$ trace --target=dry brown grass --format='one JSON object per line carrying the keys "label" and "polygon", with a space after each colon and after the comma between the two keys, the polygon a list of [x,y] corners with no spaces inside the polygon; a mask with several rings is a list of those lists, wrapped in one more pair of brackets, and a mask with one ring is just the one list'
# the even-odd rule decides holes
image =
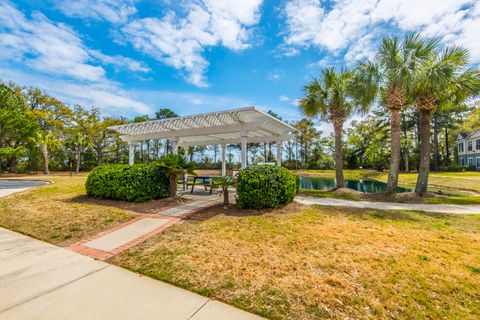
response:
{"label": "dry brown grass", "polygon": [[113,262],[138,272],[172,283],[273,319],[316,319],[320,318],[353,319],[479,319],[480,312],[480,216],[441,215],[352,209],[303,207],[292,205],[279,211],[267,210],[259,213],[232,209],[226,211],[218,207],[199,214],[198,218],[172,227],[141,245],[114,258]]}
{"label": "dry brown grass", "polygon": [[18,176],[14,178],[49,180],[55,183],[35,188],[0,199],[0,226],[32,236],[39,239],[59,245],[66,245],[97,233],[134,218],[135,216],[132,212],[126,211],[130,205],[126,204],[123,209],[121,202],[90,200],[84,196],[86,175],[70,176],[66,174],[57,174],[48,176]]}

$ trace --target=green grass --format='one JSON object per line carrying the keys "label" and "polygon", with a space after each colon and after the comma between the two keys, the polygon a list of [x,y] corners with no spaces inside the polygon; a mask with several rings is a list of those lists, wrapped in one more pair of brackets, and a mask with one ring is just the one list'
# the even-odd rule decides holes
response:
{"label": "green grass", "polygon": [[[441,188],[447,192],[450,190],[467,191],[478,193],[480,193],[480,173],[476,172],[432,172],[429,177],[429,190]],[[417,173],[401,173],[399,176],[399,183],[411,186],[416,184],[417,177]],[[386,182],[388,178],[388,173],[383,173],[372,177],[382,181]]]}
{"label": "green grass", "polygon": [[[393,200],[393,202],[414,202],[432,204],[453,204],[457,205],[468,204],[480,204],[480,195],[475,195],[478,191],[480,194],[480,172],[432,172],[430,176],[429,192],[436,193],[441,193],[445,197],[435,197],[417,201]],[[369,170],[345,170],[345,177],[352,179],[368,178],[386,182],[388,177],[388,173]],[[354,194],[336,194],[331,192],[316,190],[301,190],[301,194],[324,198],[334,198],[352,200],[361,200],[361,196]],[[299,170],[294,172],[299,175],[311,177],[328,177],[333,178],[336,173],[332,170]],[[407,188],[411,188],[415,185],[417,177],[417,173],[402,173],[399,177],[399,186]]]}
{"label": "green grass", "polygon": [[360,200],[360,198],[355,194],[340,194],[332,192],[320,190],[310,190],[302,189],[299,191],[299,195],[303,195],[316,197],[321,198],[332,198],[350,200]]}
{"label": "green grass", "polygon": [[450,196],[446,198],[427,198],[424,203],[433,204],[453,204],[457,205],[476,204],[480,204],[480,196]]}
{"label": "green grass", "polygon": [[361,201],[359,200],[374,201],[390,202],[401,203],[414,203],[437,204],[450,204],[459,205],[476,204],[480,204],[480,196],[472,196],[460,195],[444,197],[433,197],[417,200],[403,200],[399,199],[393,200],[389,200],[365,199],[361,197],[361,195],[353,193],[351,194],[338,194],[333,192],[318,190],[307,190],[301,189],[298,195],[311,196],[321,198],[331,198],[348,200],[352,200]]}
{"label": "green grass", "polygon": [[305,209],[294,207],[290,212],[271,211],[262,216],[241,216],[243,211],[226,212],[208,220],[189,221],[175,226],[114,258],[113,262],[135,271],[223,301],[271,319],[316,319],[320,318],[349,319],[478,319],[480,315],[480,278],[479,274],[480,248],[480,216],[352,209],[342,208],[310,207]]}

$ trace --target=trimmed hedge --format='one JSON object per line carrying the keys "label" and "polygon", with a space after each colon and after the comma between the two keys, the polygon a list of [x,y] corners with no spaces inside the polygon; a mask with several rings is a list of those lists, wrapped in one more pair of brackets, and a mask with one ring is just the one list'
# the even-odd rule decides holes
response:
{"label": "trimmed hedge", "polygon": [[271,165],[251,165],[240,171],[238,175],[236,202],[239,208],[252,208],[256,209],[267,208],[275,208],[290,203],[294,198],[299,189],[299,177],[298,177],[285,168]]}
{"label": "trimmed hedge", "polygon": [[138,164],[132,165],[117,164],[113,165],[104,165],[94,168],[87,178],[86,187],[87,195],[99,198],[124,200],[128,201],[141,202],[152,199],[165,198],[169,196],[169,178],[166,170],[151,164]]}

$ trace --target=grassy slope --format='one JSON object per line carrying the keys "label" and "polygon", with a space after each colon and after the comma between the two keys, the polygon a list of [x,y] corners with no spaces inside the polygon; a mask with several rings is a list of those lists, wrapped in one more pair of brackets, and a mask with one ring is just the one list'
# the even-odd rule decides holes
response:
{"label": "grassy slope", "polygon": [[64,175],[52,175],[47,177],[35,176],[29,178],[42,179],[54,181],[54,183],[15,194],[5,198],[0,198],[0,226],[32,236],[41,240],[60,245],[66,245],[114,226],[119,223],[131,220],[134,216],[126,211],[121,209],[89,202],[85,197],[85,175],[71,177]]}
{"label": "grassy slope", "polygon": [[[429,177],[429,186],[450,188],[460,190],[471,191],[480,193],[480,175],[475,172],[460,172],[456,173],[452,172],[440,172],[436,173],[431,173]],[[404,173],[399,175],[399,182],[406,184],[415,185],[417,178],[417,173]],[[383,181],[387,181],[388,175],[387,173],[384,173],[375,177],[376,178]]]}
{"label": "grassy slope", "polygon": [[[393,202],[405,203],[414,203],[437,204],[452,204],[456,205],[471,204],[480,204],[480,196],[456,195],[458,196],[453,196],[433,198],[428,198],[417,200],[410,199],[408,200],[395,199]],[[303,195],[316,197],[321,198],[330,198],[350,200],[367,201],[385,201],[392,202],[392,200],[379,199],[363,199],[356,194],[339,194],[327,191],[317,190],[300,190],[299,195]]]}
{"label": "grassy slope", "polygon": [[272,319],[313,319],[324,318],[343,319],[347,317],[357,319],[403,318],[414,319],[479,319],[480,313],[480,216],[447,215],[332,208],[309,208],[282,215],[248,217],[218,216],[209,220],[184,223],[176,226],[115,258],[114,262],[130,269],[221,300]]}

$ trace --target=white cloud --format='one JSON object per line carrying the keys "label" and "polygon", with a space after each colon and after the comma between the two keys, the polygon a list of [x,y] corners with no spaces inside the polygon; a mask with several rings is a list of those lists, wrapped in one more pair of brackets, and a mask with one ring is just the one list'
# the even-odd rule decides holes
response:
{"label": "white cloud", "polygon": [[285,95],[281,95],[279,98],[280,101],[285,102],[289,101],[289,97]]}
{"label": "white cloud", "polygon": [[131,42],[135,48],[170,66],[182,71],[188,82],[200,87],[208,86],[205,74],[209,64],[202,54],[205,48],[221,45],[229,49],[237,51],[250,47],[251,29],[259,21],[261,0],[252,0],[229,2],[218,0],[204,0],[201,2],[197,2],[187,5],[187,13],[185,17],[179,17],[175,12],[169,11],[163,18],[147,18],[134,20],[122,28],[125,39]]}
{"label": "white cloud", "polygon": [[34,69],[54,75],[75,78],[79,80],[97,82],[106,80],[106,72],[101,65],[111,65],[118,70],[125,69],[134,72],[150,72],[149,68],[140,62],[120,55],[108,56],[97,50],[92,50],[85,46],[79,35],[72,29],[65,24],[53,22],[37,11],[33,13],[30,20],[21,12],[7,1],[0,1],[0,59],[20,62]]}
{"label": "white cloud", "polygon": [[78,18],[98,20],[104,20],[116,24],[126,23],[129,17],[137,12],[137,11],[132,0],[65,0],[56,2],[56,7],[65,15]]}
{"label": "white cloud", "polygon": [[0,5],[0,59],[13,59],[37,70],[57,75],[73,77],[81,80],[98,81],[104,79],[105,71],[102,67],[90,64],[91,58],[81,40],[72,29],[62,23],[54,23],[38,12],[34,12],[30,20],[8,2],[2,1]]}
{"label": "white cloud", "polygon": [[122,89],[119,84],[111,81],[107,78],[105,69],[98,64],[109,65],[137,72],[149,72],[148,68],[141,63],[129,58],[117,55],[112,57],[87,47],[73,29],[64,24],[53,22],[40,13],[35,11],[29,19],[8,1],[0,0],[0,61],[2,80],[11,80],[20,84],[38,87],[68,103],[76,103],[86,105],[95,105],[101,108],[113,111],[115,109],[125,112],[134,111],[144,113],[150,110],[148,105],[135,99],[134,95]]}
{"label": "white cloud", "polygon": [[378,36],[382,36],[387,30],[419,31],[432,36],[438,35],[448,44],[460,44],[470,49],[475,63],[480,61],[480,45],[477,39],[480,31],[480,2],[473,0],[365,0],[337,0],[326,5],[318,0],[293,0],[286,3],[283,9],[287,29],[284,36],[284,46],[296,48],[307,47],[314,47],[325,49],[334,54],[339,54],[346,51],[346,61],[352,61],[365,56],[369,56],[373,53]]}
{"label": "white cloud", "polygon": [[283,70],[273,70],[268,73],[266,79],[272,81],[277,81],[285,77],[285,71]]}
{"label": "white cloud", "polygon": [[195,105],[202,105],[206,103],[201,99],[196,97],[192,99],[191,102],[192,103]]}
{"label": "white cloud", "polygon": [[141,96],[131,92],[127,92],[114,83],[110,82],[96,83],[83,83],[76,81],[59,79],[34,72],[25,72],[14,69],[8,66],[0,66],[0,74],[4,75],[8,75],[8,79],[0,79],[6,81],[13,81],[21,85],[37,87],[51,95],[56,97],[68,104],[78,104],[86,106],[97,106],[110,115],[123,115],[127,116],[134,112],[144,114],[152,112],[152,108],[147,103],[143,102],[138,98]]}
{"label": "white cloud", "polygon": [[89,50],[89,54],[104,65],[110,65],[114,66],[117,70],[124,69],[134,72],[138,72],[147,73],[151,72],[151,69],[143,63],[130,58],[119,55],[112,56],[106,55],[97,50]]}

